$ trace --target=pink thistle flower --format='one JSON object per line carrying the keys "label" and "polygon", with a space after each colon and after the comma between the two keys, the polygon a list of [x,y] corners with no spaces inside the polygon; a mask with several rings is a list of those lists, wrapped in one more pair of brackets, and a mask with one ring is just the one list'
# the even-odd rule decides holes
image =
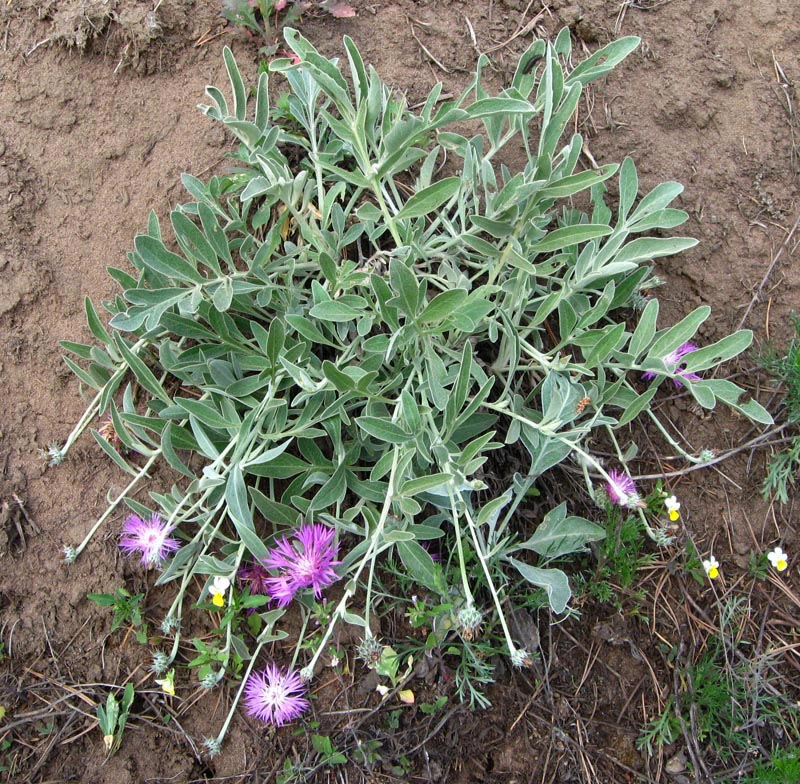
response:
{"label": "pink thistle flower", "polygon": [[[675,350],[660,358],[664,363],[670,372],[675,373],[681,378],[673,378],[672,381],[675,387],[679,388],[684,386],[681,380],[682,378],[691,381],[697,381],[702,378],[696,373],[681,370],[683,359],[686,355],[698,349],[698,347],[690,342],[685,342]],[[655,378],[658,374],[653,371],[647,371],[642,374],[642,378],[649,381]]]}
{"label": "pink thistle flower", "polygon": [[168,535],[174,530],[174,526],[168,526],[157,513],[153,513],[148,521],[133,513],[124,521],[119,542],[119,546],[125,556],[129,557],[134,554],[141,554],[141,562],[146,568],[161,567],[168,555],[179,549],[181,543]]}
{"label": "pink thistle flower", "polygon": [[606,485],[606,489],[610,499],[614,503],[624,508],[631,508],[641,506],[641,501],[634,480],[622,471],[613,470],[608,473],[608,481]]}
{"label": "pink thistle flower", "polygon": [[322,589],[339,579],[333,567],[341,563],[336,558],[339,548],[334,542],[335,530],[320,524],[304,524],[293,536],[295,542],[290,542],[286,537],[282,537],[266,558],[261,561],[263,566],[281,571],[279,575],[268,579],[268,588],[270,596],[282,607],[287,606],[299,589],[312,587],[316,597],[321,598]]}
{"label": "pink thistle flower", "polygon": [[301,715],[309,706],[309,702],[303,695],[306,690],[299,673],[288,670],[284,672],[271,662],[262,672],[250,674],[244,689],[244,701],[247,713],[265,723],[279,727]]}
{"label": "pink thistle flower", "polygon": [[280,11],[287,7],[288,0],[276,0],[274,4],[274,11]]}

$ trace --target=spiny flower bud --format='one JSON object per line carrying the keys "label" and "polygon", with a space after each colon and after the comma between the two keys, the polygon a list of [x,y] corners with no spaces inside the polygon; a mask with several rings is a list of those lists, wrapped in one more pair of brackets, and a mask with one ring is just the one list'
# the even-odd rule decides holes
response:
{"label": "spiny flower bud", "polygon": [[471,604],[459,611],[457,618],[460,636],[468,642],[473,640],[479,635],[483,617],[482,613]]}
{"label": "spiny flower bud", "polygon": [[170,664],[170,660],[168,655],[161,651],[155,651],[152,656],[151,670],[155,673],[159,675],[166,671]]}
{"label": "spiny flower bud", "polygon": [[372,635],[368,635],[361,641],[357,647],[357,654],[365,663],[367,667],[371,669],[375,667],[381,659],[383,647],[379,640]]}
{"label": "spiny flower bud", "polygon": [[533,656],[523,648],[521,649],[515,649],[510,652],[510,659],[513,666],[519,669],[533,665]]}

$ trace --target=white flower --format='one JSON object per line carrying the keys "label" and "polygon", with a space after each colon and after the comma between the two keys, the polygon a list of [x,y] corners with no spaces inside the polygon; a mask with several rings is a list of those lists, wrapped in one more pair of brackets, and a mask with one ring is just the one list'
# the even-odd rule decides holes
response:
{"label": "white flower", "polygon": [[225,595],[231,584],[229,578],[222,576],[215,576],[212,585],[209,589],[209,593],[212,597],[212,603],[217,607],[222,608],[225,604]]}
{"label": "white flower", "polygon": [[718,578],[720,573],[719,568],[720,564],[712,554],[708,559],[702,562],[704,570],[710,579],[713,580]]}
{"label": "white flower", "polygon": [[679,512],[681,504],[677,500],[676,496],[673,495],[666,498],[664,502],[670,521],[675,522],[680,518],[680,512]]}
{"label": "white flower", "polygon": [[767,555],[770,562],[775,569],[780,572],[784,571],[788,565],[788,557],[781,547],[777,546],[770,552]]}

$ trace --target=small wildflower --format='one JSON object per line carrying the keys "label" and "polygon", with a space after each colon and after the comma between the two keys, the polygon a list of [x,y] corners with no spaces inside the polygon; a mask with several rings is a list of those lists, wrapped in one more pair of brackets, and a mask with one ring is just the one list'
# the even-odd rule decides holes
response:
{"label": "small wildflower", "polygon": [[707,560],[703,560],[702,564],[706,573],[711,580],[717,579],[720,573],[719,568],[720,564],[712,554]]}
{"label": "small wildflower", "polygon": [[288,0],[275,0],[274,5],[274,11],[280,11],[286,8]]}
{"label": "small wildflower", "polygon": [[209,756],[213,758],[219,754],[221,750],[221,742],[216,738],[206,738],[203,742],[203,746]]}
{"label": "small wildflower", "polygon": [[72,564],[76,562],[77,556],[77,551],[75,547],[67,545],[62,548],[62,552],[64,560],[67,564]]}
{"label": "small wildflower", "polygon": [[168,655],[161,651],[155,651],[152,656],[151,671],[158,675],[160,675],[165,672],[170,663],[170,659]]}
{"label": "small wildflower", "polygon": [[767,554],[768,559],[774,568],[779,572],[785,571],[788,566],[788,555],[778,546]]}
{"label": "small wildflower", "polygon": [[217,607],[222,608],[225,604],[225,595],[231,584],[229,578],[222,576],[215,576],[212,585],[208,590],[212,597],[212,604]]}
{"label": "small wildflower", "polygon": [[[681,379],[693,381],[698,381],[702,379],[698,374],[682,370],[683,358],[688,354],[698,350],[697,346],[689,342],[685,342],[675,350],[660,358],[670,372],[679,376],[672,379],[674,386],[679,388],[684,386]],[[658,374],[652,371],[647,371],[642,374],[642,378],[646,380],[653,380]]]}
{"label": "small wildflower", "polygon": [[608,480],[606,487],[610,500],[614,503],[625,508],[631,508],[638,507],[642,505],[634,480],[622,471],[612,470],[608,473]]}
{"label": "small wildflower", "polygon": [[127,558],[137,552],[141,554],[141,563],[148,568],[161,566],[169,554],[179,549],[180,545],[178,540],[168,535],[175,529],[166,524],[158,514],[154,513],[147,522],[135,514],[129,516],[124,522],[120,539],[118,544]]}
{"label": "small wildflower", "polygon": [[677,501],[677,497],[673,495],[668,497],[664,501],[665,507],[668,513],[669,521],[676,522],[680,517],[680,508],[681,504]]}
{"label": "small wildflower", "polygon": [[336,560],[338,548],[334,542],[335,530],[320,524],[305,524],[293,535],[293,543],[283,536],[262,562],[263,566],[281,571],[279,575],[268,579],[268,588],[270,596],[282,607],[287,606],[298,591],[305,588],[312,588],[317,599],[321,598],[322,589],[339,579],[333,567],[342,562]]}
{"label": "small wildflower", "polygon": [[305,689],[299,674],[288,670],[284,672],[273,663],[268,665],[262,672],[251,674],[244,689],[244,702],[248,714],[268,724],[273,724],[279,727],[301,715],[309,706],[308,700],[303,696]]}
{"label": "small wildflower", "polygon": [[175,670],[171,669],[163,679],[156,679],[155,683],[160,686],[164,693],[170,696],[175,696],[175,687],[174,682],[175,674]]}

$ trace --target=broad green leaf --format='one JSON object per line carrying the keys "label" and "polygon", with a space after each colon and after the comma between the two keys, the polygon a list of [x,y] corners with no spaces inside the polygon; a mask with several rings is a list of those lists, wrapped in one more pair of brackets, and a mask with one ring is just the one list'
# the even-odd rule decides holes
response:
{"label": "broad green leaf", "polygon": [[402,428],[390,421],[371,416],[362,416],[355,419],[358,426],[367,434],[381,441],[394,444],[403,444],[408,442],[411,438],[410,434],[406,433]]}
{"label": "broad green leaf", "polygon": [[638,176],[634,162],[630,157],[626,157],[621,165],[619,179],[619,213],[620,221],[624,222],[638,194]]}
{"label": "broad green leaf", "polygon": [[643,219],[649,215],[665,208],[678,196],[683,192],[684,188],[682,184],[677,182],[666,182],[658,185],[644,197],[639,203],[628,221],[628,225],[633,224]]}
{"label": "broad green leaf", "polygon": [[420,287],[415,275],[401,260],[393,259],[390,263],[390,279],[403,311],[411,319],[415,318],[419,302]]}
{"label": "broad green leaf", "polygon": [[481,230],[489,234],[496,239],[501,239],[513,234],[513,225],[509,222],[502,222],[479,215],[470,215],[468,220]]}
{"label": "broad green leaf", "polygon": [[438,488],[445,488],[447,484],[452,478],[450,474],[444,473],[437,473],[409,480],[403,483],[400,490],[400,495],[413,496],[419,493],[431,491]]}
{"label": "broad green leaf", "polygon": [[399,220],[424,216],[439,208],[457,193],[461,184],[461,177],[448,177],[416,193],[407,200],[395,217]]}
{"label": "broad green leaf", "polygon": [[618,168],[617,164],[608,164],[596,170],[589,170],[568,176],[549,184],[539,192],[539,198],[565,198],[602,182],[615,174]]}
{"label": "broad green leaf", "polygon": [[618,348],[624,340],[625,327],[625,323],[619,323],[604,330],[605,334],[593,347],[588,353],[585,359],[585,366],[588,368],[594,368],[602,364],[616,348]]}
{"label": "broad green leaf", "polygon": [[89,329],[95,337],[103,343],[108,344],[112,342],[111,337],[103,325],[98,315],[90,298],[86,296],[84,303]]}
{"label": "broad green leaf", "polygon": [[598,541],[605,538],[605,532],[603,528],[581,517],[566,515],[566,502],[562,502],[559,506],[549,511],[535,530],[533,534],[521,547],[533,550],[543,557],[552,559],[568,554],[583,551],[588,542]]}
{"label": "broad green leaf", "polygon": [[323,485],[314,497],[308,510],[322,510],[334,505],[341,503],[345,496],[347,490],[346,465],[341,462],[330,477]]}
{"label": "broad green leaf", "polygon": [[638,325],[630,339],[628,346],[628,350],[635,360],[645,351],[652,341],[655,335],[660,302],[656,299],[652,299],[647,304],[641,314]]}
{"label": "broad green leaf", "polygon": [[751,330],[740,330],[735,333],[725,337],[711,345],[696,350],[684,356],[683,363],[687,372],[698,372],[718,365],[740,354],[748,348],[752,342],[753,334]]}
{"label": "broad green leaf", "polygon": [[215,429],[225,429],[238,427],[239,423],[226,418],[213,406],[206,402],[189,398],[176,397],[174,402],[189,414],[194,416],[203,423]]}
{"label": "broad green leaf", "polygon": [[234,465],[230,470],[225,487],[225,499],[228,515],[232,521],[242,542],[256,560],[261,560],[269,557],[269,551],[255,532],[252,514],[249,504],[247,488],[245,484],[242,470],[239,465]]}
{"label": "broad green leaf", "polygon": [[691,391],[700,404],[707,408],[713,408],[713,405],[706,405],[705,395],[711,395],[736,410],[740,412],[755,422],[762,424],[769,425],[773,423],[773,419],[767,410],[756,401],[749,397],[748,393],[740,387],[732,382],[722,379],[709,379],[690,384]]}
{"label": "broad green leaf", "polygon": [[446,585],[439,569],[428,552],[416,541],[411,540],[396,542],[395,547],[408,575],[419,584],[440,595],[445,593]]}
{"label": "broad green leaf", "polygon": [[610,226],[599,224],[579,224],[572,226],[568,226],[548,232],[545,238],[534,244],[531,248],[531,253],[543,253],[550,252],[581,243],[610,234],[612,230]]}
{"label": "broad green leaf", "polygon": [[653,358],[661,360],[693,337],[701,325],[710,316],[711,308],[707,306],[700,306],[686,316],[677,324],[661,333],[651,347],[648,353],[648,359]]}
{"label": "broad green leaf", "polygon": [[346,322],[354,320],[361,316],[362,312],[344,303],[339,302],[335,300],[330,300],[319,303],[310,309],[308,314],[323,321],[338,322]]}
{"label": "broad green leaf", "polygon": [[256,489],[251,487],[249,493],[253,500],[256,507],[269,522],[291,529],[297,528],[300,515],[299,511],[291,507],[273,500],[263,493]]}
{"label": "broad green leaf", "polygon": [[468,293],[465,289],[458,288],[446,291],[438,294],[430,301],[419,316],[418,321],[422,323],[429,323],[441,321],[448,317],[455,310],[467,300]]}
{"label": "broad green leaf", "polygon": [[195,478],[195,473],[189,469],[177,454],[173,440],[173,433],[177,426],[174,422],[168,422],[162,431],[161,442],[161,448],[164,456],[168,463],[173,469],[190,478]]}
{"label": "broad green leaf", "polygon": [[305,473],[313,467],[300,458],[293,455],[284,453],[266,463],[261,462],[247,466],[247,472],[253,475],[279,479],[289,478],[296,475]]}
{"label": "broad green leaf", "polygon": [[138,382],[151,394],[155,397],[170,405],[172,401],[152,372],[138,356],[131,351],[126,342],[118,333],[114,333],[114,340],[115,344],[136,377]]}
{"label": "broad green leaf", "polygon": [[136,252],[143,263],[149,268],[165,277],[190,283],[202,283],[206,281],[190,263],[183,258],[167,250],[161,241],[148,235],[137,235],[134,241]]}
{"label": "broad green leaf", "polygon": [[329,346],[333,348],[340,348],[325,336],[312,321],[298,314],[286,314],[285,321],[301,335],[316,344],[320,344]]}
{"label": "broad green leaf", "polygon": [[482,98],[466,108],[467,113],[470,118],[480,118],[498,115],[504,117],[511,114],[532,114],[537,113],[534,105],[524,100],[500,97],[495,97],[491,98]]}
{"label": "broad green leaf", "polygon": [[509,557],[508,560],[528,582],[545,590],[552,610],[559,615],[564,612],[571,596],[571,591],[567,576],[560,569],[534,567]]}
{"label": "broad green leaf", "polygon": [[92,435],[103,450],[112,460],[116,465],[128,474],[132,476],[138,476],[139,472],[130,466],[113,446],[96,430],[91,430]]}
{"label": "broad green leaf", "polygon": [[658,389],[657,385],[652,385],[649,389],[640,395],[636,396],[634,400],[626,405],[622,414],[619,419],[615,429],[622,427],[633,421],[647,407],[654,397]]}
{"label": "broad green leaf", "polygon": [[635,262],[639,263],[660,257],[674,255],[697,245],[698,240],[691,238],[652,238],[648,237],[636,239],[626,244],[614,257],[614,263],[618,264]]}
{"label": "broad green leaf", "polygon": [[223,49],[223,56],[231,84],[234,101],[234,116],[239,120],[244,120],[246,115],[246,101],[247,99],[245,86],[239,69],[232,52],[226,45]]}
{"label": "broad green leaf", "polygon": [[641,39],[637,36],[629,36],[615,40],[594,53],[575,68],[566,79],[567,83],[576,82],[585,85],[607,74],[639,46]]}

